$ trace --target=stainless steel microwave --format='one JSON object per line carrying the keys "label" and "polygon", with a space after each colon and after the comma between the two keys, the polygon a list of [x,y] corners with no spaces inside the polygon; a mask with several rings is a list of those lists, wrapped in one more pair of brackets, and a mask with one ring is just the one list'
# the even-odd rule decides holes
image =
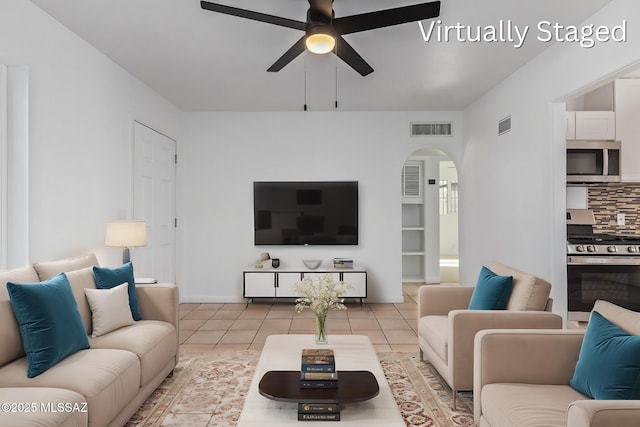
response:
{"label": "stainless steel microwave", "polygon": [[621,141],[587,140],[567,140],[567,182],[576,183],[613,182],[618,182],[621,180],[620,173],[620,161]]}

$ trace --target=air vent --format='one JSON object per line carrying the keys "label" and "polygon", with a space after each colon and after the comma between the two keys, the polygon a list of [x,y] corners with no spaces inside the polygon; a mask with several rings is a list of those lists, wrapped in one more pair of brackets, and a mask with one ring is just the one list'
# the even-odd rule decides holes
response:
{"label": "air vent", "polygon": [[421,169],[422,169],[420,164],[415,163],[413,164],[405,164],[402,171],[402,195],[405,197],[421,197]]}
{"label": "air vent", "polygon": [[452,136],[452,122],[415,122],[411,124],[411,136]]}
{"label": "air vent", "polygon": [[509,132],[511,129],[511,115],[500,120],[498,124],[498,135],[502,135],[505,133]]}

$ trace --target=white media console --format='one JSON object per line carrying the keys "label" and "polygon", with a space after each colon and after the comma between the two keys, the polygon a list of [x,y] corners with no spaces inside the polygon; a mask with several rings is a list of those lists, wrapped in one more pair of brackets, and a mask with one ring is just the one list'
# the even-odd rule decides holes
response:
{"label": "white media console", "polygon": [[248,268],[243,271],[243,296],[247,301],[257,298],[294,298],[298,296],[291,289],[292,285],[301,280],[308,274],[332,274],[334,281],[343,281],[352,287],[345,293],[345,298],[357,298],[362,303],[364,298],[367,298],[367,271],[355,265],[354,268],[320,268],[313,270],[302,268]]}

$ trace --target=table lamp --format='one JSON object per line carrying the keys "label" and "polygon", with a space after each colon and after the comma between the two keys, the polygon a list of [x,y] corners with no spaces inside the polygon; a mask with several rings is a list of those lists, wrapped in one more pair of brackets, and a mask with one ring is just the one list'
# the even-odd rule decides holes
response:
{"label": "table lamp", "polygon": [[109,247],[119,247],[123,248],[123,264],[130,261],[130,255],[129,248],[143,246],[147,245],[146,225],[144,221],[132,221],[118,221],[108,222],[106,226],[106,230],[105,245]]}

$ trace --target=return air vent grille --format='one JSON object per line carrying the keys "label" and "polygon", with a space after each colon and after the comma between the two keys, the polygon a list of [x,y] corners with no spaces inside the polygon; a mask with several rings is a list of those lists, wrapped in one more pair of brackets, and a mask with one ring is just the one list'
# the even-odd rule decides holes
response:
{"label": "return air vent grille", "polygon": [[498,124],[498,135],[501,135],[511,130],[511,115],[500,120]]}
{"label": "return air vent grille", "polygon": [[411,124],[411,136],[452,136],[453,132],[453,126],[452,122],[415,122]]}
{"label": "return air vent grille", "polygon": [[420,164],[405,164],[402,171],[402,195],[405,197],[421,197],[421,169],[422,169]]}

